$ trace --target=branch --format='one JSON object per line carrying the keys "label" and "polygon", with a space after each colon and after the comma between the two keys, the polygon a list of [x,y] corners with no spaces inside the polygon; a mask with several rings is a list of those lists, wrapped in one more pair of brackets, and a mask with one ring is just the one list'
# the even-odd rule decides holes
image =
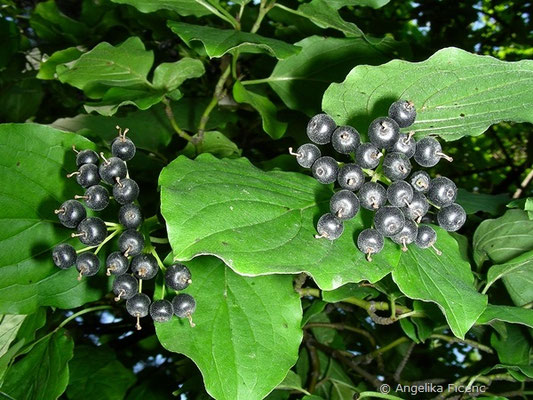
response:
{"label": "branch", "polygon": [[406,352],[402,360],[399,364],[393,376],[393,377],[396,382],[400,382],[401,376],[401,374],[407,363],[409,359],[416,344],[415,342],[412,342]]}
{"label": "branch", "polygon": [[170,123],[175,132],[182,138],[186,140],[191,143],[193,143],[193,138],[188,134],[180,128],[176,120],[169,101],[167,98],[163,98],[162,102],[165,106],[165,112]]}
{"label": "branch", "polygon": [[444,335],[438,334],[433,334],[429,337],[435,339],[443,340],[449,343],[460,343],[465,344],[478,349],[487,353],[492,354],[494,353],[493,349],[489,347],[475,341],[467,339],[461,339]]}

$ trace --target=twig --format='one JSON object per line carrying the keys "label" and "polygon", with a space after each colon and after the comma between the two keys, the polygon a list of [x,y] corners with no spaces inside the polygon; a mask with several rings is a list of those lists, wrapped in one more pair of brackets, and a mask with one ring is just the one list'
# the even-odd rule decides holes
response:
{"label": "twig", "polygon": [[492,354],[494,353],[493,349],[489,347],[475,341],[467,339],[461,339],[444,335],[438,334],[433,334],[429,337],[435,339],[443,340],[449,343],[460,343],[468,345],[474,348],[476,348],[487,353]]}
{"label": "twig", "polygon": [[519,198],[524,190],[530,183],[533,179],[533,167],[526,177],[522,182],[520,185],[520,186],[514,193],[512,197],[514,199],[515,199]]}
{"label": "twig", "polygon": [[310,381],[307,389],[309,393],[313,393],[315,389],[318,379],[320,375],[320,361],[315,347],[311,343],[312,339],[308,338],[305,342],[306,347],[308,351],[311,363]]}
{"label": "twig", "polygon": [[409,359],[416,344],[415,342],[412,342],[408,348],[402,360],[397,367],[397,368],[393,376],[393,377],[396,382],[400,382],[401,376],[401,374],[407,363]]}
{"label": "twig", "polygon": [[256,33],[259,29],[262,22],[267,13],[275,6],[275,0],[268,4],[268,0],[261,0],[259,11],[257,18],[250,32],[252,33]]}
{"label": "twig", "polygon": [[165,111],[168,119],[172,127],[177,134],[182,138],[193,144],[193,137],[188,134],[180,128],[176,120],[169,101],[167,98],[163,98],[162,102],[165,106]]}

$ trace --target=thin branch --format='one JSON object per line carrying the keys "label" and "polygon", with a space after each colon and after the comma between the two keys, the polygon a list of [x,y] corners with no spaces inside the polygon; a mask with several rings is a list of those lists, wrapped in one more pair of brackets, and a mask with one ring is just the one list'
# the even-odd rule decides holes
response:
{"label": "thin branch", "polygon": [[408,348],[402,360],[397,367],[397,368],[393,376],[393,377],[396,382],[400,382],[401,376],[401,374],[407,363],[409,359],[416,344],[415,342],[412,342]]}
{"label": "thin branch", "polygon": [[493,349],[489,347],[475,341],[467,339],[461,339],[444,335],[438,334],[433,334],[429,337],[435,339],[443,340],[449,343],[459,343],[468,345],[474,348],[476,348],[487,353],[492,354],[494,353]]}
{"label": "thin branch", "polygon": [[180,128],[176,120],[169,101],[167,98],[163,98],[162,102],[165,106],[165,112],[170,123],[175,132],[182,138],[186,140],[191,143],[193,143],[193,137],[188,134]]}
{"label": "thin branch", "polygon": [[526,177],[522,182],[520,185],[520,186],[514,193],[512,197],[514,199],[515,199],[519,198],[524,190],[530,183],[533,179],[533,167]]}
{"label": "thin branch", "polygon": [[316,348],[311,344],[311,340],[310,338],[304,342],[308,351],[311,364],[310,381],[307,389],[309,393],[313,393],[315,389],[317,383],[320,376],[320,362]]}

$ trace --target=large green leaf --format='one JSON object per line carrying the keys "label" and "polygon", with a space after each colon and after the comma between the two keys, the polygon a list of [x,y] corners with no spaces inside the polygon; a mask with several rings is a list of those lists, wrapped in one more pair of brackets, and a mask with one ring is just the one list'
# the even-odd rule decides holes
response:
{"label": "large green leaf", "polygon": [[128,369],[121,363],[117,360],[113,349],[105,346],[95,347],[81,345],[83,346],[76,346],[73,359],[69,362],[70,376],[67,391],[68,398],[71,400],[82,400],[86,399],[97,400],[122,400],[128,389],[135,381],[135,377],[132,371]]}
{"label": "large green leaf", "polygon": [[490,259],[495,263],[505,263],[517,256],[529,250],[533,250],[533,221],[529,220],[527,213],[522,210],[508,210],[502,217],[495,219],[489,219],[482,222],[475,231],[473,238],[474,259],[477,265],[481,266],[483,262]]}
{"label": "large green leaf", "polygon": [[489,324],[494,321],[501,321],[511,323],[524,325],[533,328],[533,310],[519,307],[506,306],[502,306],[489,304],[483,313],[478,319],[477,324]]}
{"label": "large green leaf", "polygon": [[180,156],[163,170],[159,182],[161,186],[161,210],[167,224],[170,243],[176,260],[189,260],[195,256],[207,254],[217,256],[238,273],[252,275],[308,272],[322,289],[332,290],[346,283],[366,280],[376,282],[389,273],[398,262],[401,251],[392,241],[386,241],[385,249],[375,256],[372,263],[368,263],[362,253],[356,250],[354,241],[357,233],[370,224],[372,214],[362,211],[357,217],[345,223],[345,233],[336,241],[314,239],[316,221],[320,215],[326,212],[332,192],[331,187],[322,185],[312,178],[302,174],[276,171],[264,172],[253,166],[247,159],[219,160],[205,153],[193,161]]}
{"label": "large green leaf", "polygon": [[35,124],[0,124],[0,180],[3,184],[0,193],[0,207],[2,211],[0,222],[0,312],[9,313],[30,313],[40,306],[51,306],[65,308],[72,308],[99,298],[102,291],[85,281],[77,282],[75,269],[64,271],[55,267],[51,259],[51,247],[68,239],[71,231],[62,227],[54,214],[54,210],[63,202],[79,192],[79,187],[74,180],[65,178],[66,174],[76,169],[75,155],[71,148],[73,144],[82,149],[95,147],[91,142],[77,135],[58,131],[48,127]]}
{"label": "large green leaf", "polygon": [[248,90],[243,86],[241,82],[236,81],[233,87],[233,96],[235,100],[240,103],[245,103],[249,104],[261,114],[263,130],[274,139],[282,137],[285,132],[288,124],[277,120],[277,110],[275,105],[266,97]]}
{"label": "large green leaf", "polygon": [[506,263],[492,266],[487,273],[487,284],[484,290],[485,293],[491,285],[499,279],[503,278],[506,287],[516,305],[521,306],[533,301],[533,250],[524,253],[517,257],[512,259]]}
{"label": "large green leaf", "polygon": [[210,11],[201,3],[205,2],[191,0],[117,0],[111,0],[115,3],[130,5],[145,13],[153,12],[164,9],[176,12],[178,14],[185,16],[193,15],[198,17],[210,14]]}
{"label": "large green leaf", "polygon": [[11,343],[16,337],[18,331],[24,321],[26,315],[19,315],[15,314],[11,315],[8,314],[0,316],[0,357],[4,355],[7,351]]}
{"label": "large green leaf", "polygon": [[151,84],[146,78],[152,66],[154,58],[153,52],[145,50],[144,43],[137,37],[132,37],[116,47],[106,42],[101,43],[90,51],[81,55],[77,60],[64,64],[60,64],[55,68],[60,81],[71,85],[84,91],[89,98],[101,99],[110,87],[123,87],[133,89],[149,90]]}
{"label": "large green leaf", "polygon": [[402,255],[399,265],[392,272],[392,277],[402,292],[410,298],[433,302],[437,304],[444,313],[450,327],[456,336],[462,338],[483,312],[487,304],[487,296],[478,293],[474,286],[474,277],[471,271],[470,264],[461,258],[456,240],[439,227],[435,227],[437,234],[436,247],[443,252],[440,256],[430,249],[421,249],[412,245],[407,252]]}
{"label": "large green leaf", "polygon": [[257,34],[228,29],[219,29],[208,26],[194,25],[181,22],[168,21],[169,28],[191,47],[191,42],[200,41],[203,45],[208,56],[212,58],[215,57],[220,57],[233,50],[239,50],[240,53],[265,53],[280,59],[286,58],[298,52],[299,48],[282,41],[261,36]]}
{"label": "large green leaf", "polygon": [[0,387],[0,391],[18,400],[56,400],[64,391],[68,384],[69,374],[68,362],[73,356],[73,342],[63,329],[46,337],[34,346],[30,352],[8,369],[3,385]]}
{"label": "large green leaf", "polygon": [[196,298],[197,308],[193,318],[196,325],[193,329],[186,320],[176,318],[166,323],[156,324],[156,333],[162,345],[168,350],[185,354],[197,364],[202,373],[207,392],[218,400],[261,399],[283,381],[288,371],[298,358],[298,350],[302,336],[300,325],[302,311],[299,297],[293,290],[290,276],[270,276],[250,278],[236,274],[215,258],[202,257],[187,263],[195,282],[185,291]]}
{"label": "large green leaf", "polygon": [[263,81],[267,82],[289,108],[298,110],[310,115],[316,114],[320,109],[320,101],[322,95],[330,83],[342,81],[346,75],[354,65],[363,64],[382,64],[390,59],[385,54],[390,51],[395,42],[388,38],[379,40],[373,39],[365,40],[361,38],[327,38],[316,36],[311,36],[295,44],[303,49],[297,54],[283,60],[278,61],[270,77]]}
{"label": "large green leaf", "polygon": [[426,61],[415,63],[396,60],[377,67],[367,66],[357,66],[349,73],[344,82],[331,85],[324,95],[322,105],[324,110],[334,118],[338,124],[349,124],[365,132],[371,118],[386,114],[389,106],[395,100],[404,98],[413,101],[417,109],[417,122],[408,130],[414,130],[420,136],[432,134],[437,135],[446,140],[452,140],[467,136],[475,136],[481,134],[491,125],[502,121],[533,122],[533,116],[530,111],[533,106],[533,93],[529,83],[533,78],[533,61],[506,62],[487,56],[478,56],[456,48],[447,48],[437,52]]}

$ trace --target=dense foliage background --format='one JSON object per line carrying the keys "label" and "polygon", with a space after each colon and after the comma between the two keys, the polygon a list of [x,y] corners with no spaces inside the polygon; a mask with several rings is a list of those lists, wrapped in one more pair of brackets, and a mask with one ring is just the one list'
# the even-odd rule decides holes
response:
{"label": "dense foliage background", "polygon": [[[13,1],[0,1],[0,121],[0,267],[0,384],[0,397],[8,399],[190,399],[345,399],[370,397],[399,398],[527,398],[533,394],[531,354],[533,319],[533,178],[532,160],[533,84],[531,2],[521,1],[278,0],[83,0]],[[444,255],[413,248],[404,254],[392,243],[369,264],[355,248],[353,234],[369,224],[366,213],[347,224],[344,236],[333,243],[314,240],[315,222],[326,207],[333,188],[318,184],[286,151],[307,141],[304,129],[309,118],[324,109],[340,124],[351,124],[364,134],[371,119],[386,114],[389,104],[400,97],[413,100],[419,112],[415,136],[436,135],[455,162],[438,164],[430,174],[450,176],[460,188],[458,201],[470,215],[459,235],[438,230],[438,245]],[[194,329],[178,318],[156,326],[146,317],[139,333],[122,305],[114,302],[105,273],[78,283],[75,270],[59,271],[50,260],[51,247],[68,239],[70,232],[58,224],[53,209],[81,190],[64,175],[76,169],[71,145],[108,152],[117,124],[127,129],[140,150],[128,168],[141,187],[140,203],[147,221],[142,230],[155,239],[148,247],[169,264],[173,257],[186,263],[193,273],[193,283],[186,291],[197,298]],[[442,386],[444,393],[407,393],[396,390],[400,385]],[[485,393],[463,394],[452,391],[449,384],[485,386]],[[162,279],[144,285],[144,291],[157,297]],[[115,209],[105,213],[107,221],[116,221]]]}

